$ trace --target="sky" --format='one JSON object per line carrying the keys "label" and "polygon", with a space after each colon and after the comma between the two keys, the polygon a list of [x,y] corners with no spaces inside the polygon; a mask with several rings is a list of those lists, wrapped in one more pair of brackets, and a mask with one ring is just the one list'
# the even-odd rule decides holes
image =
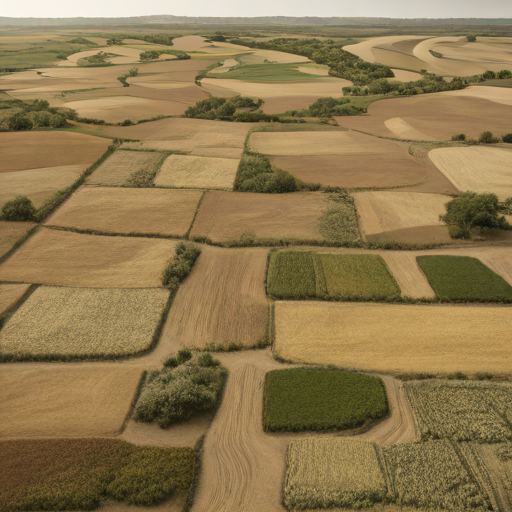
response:
{"label": "sky", "polygon": [[89,0],[85,1],[73,0],[0,0],[0,16],[15,17],[121,17],[163,14],[185,16],[240,16],[244,17],[261,16],[374,17],[407,18],[512,18],[512,0],[507,0],[359,0],[259,0],[255,1],[233,0],[191,0],[178,2],[166,0]]}

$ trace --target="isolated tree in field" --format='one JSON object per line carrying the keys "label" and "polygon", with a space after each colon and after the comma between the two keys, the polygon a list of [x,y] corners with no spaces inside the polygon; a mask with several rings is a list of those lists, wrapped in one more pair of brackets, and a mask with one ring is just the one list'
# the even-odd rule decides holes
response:
{"label": "isolated tree in field", "polygon": [[476,42],[477,39],[475,35],[468,35],[467,37],[467,41],[470,42]]}
{"label": "isolated tree in field", "polygon": [[36,214],[36,210],[31,201],[27,196],[20,195],[14,199],[5,203],[2,208],[0,218],[7,221],[30,221],[34,220],[34,215]]}
{"label": "isolated tree in field", "polygon": [[450,201],[446,204],[446,214],[440,216],[440,220],[444,222],[449,226],[451,238],[471,238],[471,231],[476,228],[485,229],[496,229],[505,228],[508,224],[504,216],[499,215],[499,204],[498,197],[492,193],[477,194],[476,192],[462,192],[457,198]]}
{"label": "isolated tree in field", "polygon": [[480,138],[479,136],[478,142],[486,144],[491,144],[498,143],[499,139],[493,136],[492,132],[488,131],[484,131],[486,132],[481,133]]}

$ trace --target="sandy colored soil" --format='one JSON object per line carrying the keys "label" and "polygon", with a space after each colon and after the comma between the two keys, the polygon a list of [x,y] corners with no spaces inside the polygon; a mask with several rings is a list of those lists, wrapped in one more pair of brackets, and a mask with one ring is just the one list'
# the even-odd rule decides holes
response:
{"label": "sandy colored soil", "polygon": [[160,234],[179,237],[187,233],[194,217],[202,192],[198,190],[178,190],[147,188],[120,188],[87,186],[81,188],[69,199],[47,220],[46,224],[83,229],[88,229],[105,232],[122,233]]}
{"label": "sandy colored soil", "polygon": [[19,195],[26,195],[33,203],[36,208],[39,208],[43,203],[57,191],[68,187],[73,184],[86,169],[88,165],[70,165],[59,167],[52,167],[0,173],[0,205],[14,198]]}
{"label": "sandy colored soil", "polygon": [[366,236],[367,241],[377,241],[392,240],[396,242],[401,242],[411,244],[439,243],[448,244],[453,243],[453,241],[449,235],[448,227],[443,225],[428,226],[421,226],[392,230],[376,234]]}
{"label": "sandy colored soil", "polygon": [[298,238],[314,240],[322,239],[318,229],[318,218],[325,206],[325,195],[317,193],[264,194],[212,191],[208,191],[205,195],[190,234],[190,238],[205,237],[217,242],[225,242],[239,239],[244,234],[254,233],[256,238]]}
{"label": "sandy colored soil", "polygon": [[263,248],[247,249],[225,249],[203,246],[202,253],[191,274],[180,288],[171,308],[162,336],[162,343],[172,345],[178,349],[182,347],[198,347],[203,348],[210,344],[228,345],[232,343],[248,346],[254,345],[266,335],[268,316],[268,303],[265,292],[265,278],[268,250]]}
{"label": "sandy colored soil", "polygon": [[392,69],[395,77],[388,80],[392,82],[398,81],[401,82],[407,82],[416,81],[422,79],[422,75],[419,73],[409,71],[405,71],[400,69]]}
{"label": "sandy colored soil", "polygon": [[357,44],[345,47],[344,49],[368,62],[376,62],[375,56],[372,51],[373,48],[388,45],[392,45],[396,43],[414,41],[414,46],[419,41],[423,40],[425,38],[420,36],[404,35],[400,36],[388,36],[369,39]]}
{"label": "sandy colored soil", "polygon": [[235,178],[238,168],[239,161],[235,159],[188,156],[174,154],[168,157],[164,162],[155,180],[155,186],[161,186],[183,188],[200,188],[232,190]]}
{"label": "sandy colored soil", "polygon": [[169,240],[86,235],[50,229],[42,228],[5,262],[0,267],[0,281],[7,281],[68,286],[145,288],[145,287],[161,287],[161,274],[169,259],[173,256],[176,242]]}
{"label": "sandy colored soil", "polygon": [[75,133],[65,132],[43,132],[34,131],[30,132],[12,132],[0,133],[0,153],[2,157],[0,164],[0,173],[7,171],[16,171],[32,169],[38,169],[46,167],[90,165],[96,161],[105,151],[110,143],[108,139]]}
{"label": "sandy colored soil", "polygon": [[[473,373],[478,372],[509,373],[512,350],[509,340],[510,309],[505,307],[397,305],[311,302],[277,302],[275,307],[276,351],[279,356],[291,361],[337,365],[346,368],[387,372],[425,372],[444,373],[459,371]],[[486,341],[490,335],[494,341],[491,348]]]}
{"label": "sandy colored soil", "polygon": [[384,123],[387,129],[393,133],[397,138],[408,140],[430,140],[429,136],[417,130],[410,125],[401,118],[397,117],[398,118],[387,119]]}
{"label": "sandy colored soil", "polygon": [[502,200],[512,196],[512,150],[493,148],[481,146],[467,147],[440,148],[430,152],[428,156],[437,167],[459,190],[464,191],[468,190],[480,193],[489,192],[495,193]]}
{"label": "sandy colored soil", "polygon": [[403,296],[415,298],[435,298],[436,296],[429,284],[425,276],[417,264],[416,257],[407,252],[384,252],[382,256],[399,285]]}
{"label": "sandy colored soil", "polygon": [[2,414],[0,418],[0,438],[19,438],[53,436],[85,436],[114,435],[119,432],[128,413],[141,375],[140,368],[126,367],[113,367],[105,368],[80,365],[61,367],[56,364],[31,369],[27,368],[21,369],[16,365],[4,365],[0,377],[0,402],[2,406]]}
{"label": "sandy colored soil", "polygon": [[4,311],[22,297],[23,295],[28,289],[30,285],[28,284],[0,284],[0,313],[4,312]]}
{"label": "sandy colored soil", "polygon": [[344,127],[387,137],[397,137],[397,134],[388,129],[385,123],[398,117],[403,121],[422,134],[426,135],[427,139],[422,138],[417,140],[450,140],[454,134],[465,133],[467,137],[478,138],[483,131],[490,131],[496,134],[510,133],[510,124],[507,119],[512,118],[512,105],[506,105],[480,98],[459,96],[450,96],[445,93],[434,93],[405,98],[386,99],[371,104],[368,109],[368,115],[336,117],[337,124]]}
{"label": "sandy colored soil", "polygon": [[[183,512],[187,497],[185,494],[176,494],[168,501],[159,505],[152,505],[150,510],[153,512]],[[108,502],[98,509],[98,512],[147,512],[148,507],[132,505],[128,505],[123,503]]]}
{"label": "sandy colored soil", "polygon": [[2,256],[10,250],[16,242],[20,239],[31,229],[37,224],[29,222],[18,222],[0,221],[0,256]]}
{"label": "sandy colored soil", "polygon": [[234,142],[230,136],[209,134],[202,138],[194,137],[185,142],[177,141],[166,141],[154,140],[156,141],[127,142],[122,145],[122,148],[139,150],[174,151],[180,151],[184,152],[189,156],[200,156],[212,158],[233,159],[239,160],[243,152],[243,148],[230,146]]}
{"label": "sandy colored soil", "polygon": [[328,66],[325,66],[315,65],[313,66],[300,66],[299,65],[298,70],[303,73],[316,75],[321,76],[329,76],[329,70]]}
{"label": "sandy colored soil", "polygon": [[445,205],[451,198],[447,196],[432,194],[427,194],[410,192],[374,191],[357,193],[353,195],[358,215],[360,231],[365,236],[405,228],[434,225],[444,225],[438,217],[446,212]]}
{"label": "sandy colored soil", "polygon": [[215,68],[210,72],[215,74],[228,72],[229,71],[233,68],[237,66],[239,66],[239,62],[232,58],[230,59],[226,59],[223,64],[223,65],[217,68]]}
{"label": "sandy colored soil", "polygon": [[496,453],[491,445],[479,444],[477,448],[478,454],[482,457],[489,476],[492,482],[492,490],[494,499],[498,502],[496,507],[506,512],[512,511],[512,490],[510,486],[510,481],[512,465],[510,461],[503,461],[498,458]]}
{"label": "sandy colored soil", "polygon": [[512,105],[512,88],[498,87],[473,86],[462,90],[454,91],[447,91],[441,94],[451,97],[471,97],[483,99],[505,105]]}

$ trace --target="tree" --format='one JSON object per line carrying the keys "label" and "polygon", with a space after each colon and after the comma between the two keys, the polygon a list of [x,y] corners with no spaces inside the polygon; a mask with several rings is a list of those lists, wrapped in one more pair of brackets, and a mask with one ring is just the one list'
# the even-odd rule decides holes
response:
{"label": "tree", "polygon": [[14,199],[5,203],[2,208],[1,215],[2,220],[11,221],[33,221],[36,213],[36,210],[31,201],[27,196],[20,195]]}
{"label": "tree", "polygon": [[467,41],[470,42],[476,42],[477,39],[475,35],[468,35],[467,37]]}
{"label": "tree", "polygon": [[510,133],[502,136],[502,141],[505,143],[512,143],[512,133]]}
{"label": "tree", "polygon": [[21,112],[17,112],[12,115],[8,118],[8,125],[11,130],[17,131],[30,130],[33,128],[33,124],[29,117],[25,113]]}
{"label": "tree", "polygon": [[457,198],[450,201],[445,205],[446,209],[446,214],[439,217],[441,221],[445,222],[450,228],[450,236],[453,238],[471,238],[471,231],[476,228],[485,229],[504,229],[508,224],[504,216],[499,216],[499,204],[498,197],[492,193],[477,194],[476,192],[462,192]]}
{"label": "tree", "polygon": [[497,138],[493,136],[492,132],[488,131],[482,132],[478,140],[481,143],[487,144],[491,144],[499,142]]}

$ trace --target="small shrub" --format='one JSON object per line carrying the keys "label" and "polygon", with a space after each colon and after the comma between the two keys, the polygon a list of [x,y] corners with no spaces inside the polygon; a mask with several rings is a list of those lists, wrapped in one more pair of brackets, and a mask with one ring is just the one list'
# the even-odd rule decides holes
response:
{"label": "small shrub", "polygon": [[8,126],[10,130],[17,131],[22,131],[31,130],[33,127],[33,123],[30,119],[25,113],[21,112],[17,112],[10,116],[7,121]]}
{"label": "small shrub", "polygon": [[175,288],[188,276],[201,252],[199,247],[185,244],[181,241],[176,248],[176,255],[170,261],[162,276],[162,285],[170,288]]}
{"label": "small shrub", "polygon": [[467,36],[466,37],[467,41],[470,42],[476,42],[477,39],[475,35],[469,35]]}
{"label": "small shrub", "polygon": [[511,143],[512,145],[512,133],[510,133],[502,136],[502,141],[505,143]]}
{"label": "small shrub", "polygon": [[26,196],[20,195],[14,199],[5,203],[4,204],[1,211],[1,219],[8,221],[33,221],[37,210],[33,205],[31,200]]}
{"label": "small shrub", "polygon": [[452,136],[451,140],[454,141],[465,141],[466,139],[466,135],[462,133],[461,134],[457,134]]}
{"label": "small shrub", "polygon": [[484,131],[486,132],[481,133],[479,138],[478,141],[480,143],[489,144],[493,144],[499,142],[499,139],[493,136],[492,132],[488,131]]}
{"label": "small shrub", "polygon": [[204,353],[200,355],[199,354],[198,361],[199,366],[206,367],[216,367],[220,365],[220,361],[216,359],[214,359],[210,353]]}

